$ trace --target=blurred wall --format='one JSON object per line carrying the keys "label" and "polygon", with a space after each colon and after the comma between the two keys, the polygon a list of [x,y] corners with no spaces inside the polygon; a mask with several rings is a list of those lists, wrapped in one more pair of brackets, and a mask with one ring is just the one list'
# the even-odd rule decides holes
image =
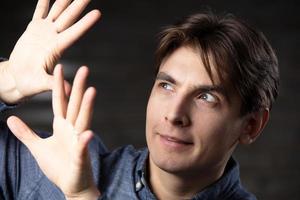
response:
{"label": "blurred wall", "polygon": [[[107,0],[93,0],[88,9],[97,8],[102,11],[103,16],[100,22],[79,41],[66,51],[60,62],[64,64],[67,78],[71,81],[75,71],[80,65],[89,65],[91,70],[90,83],[97,88],[98,94],[92,127],[101,137],[110,149],[123,145],[132,144],[138,147],[145,146],[144,128],[145,120],[145,110],[154,75],[154,60],[153,54],[156,44],[156,34],[165,26],[186,15],[208,8],[219,13],[230,12],[242,18],[263,31],[275,49],[279,59],[281,75],[280,95],[271,113],[271,119],[263,134],[255,144],[245,147],[241,147],[236,151],[235,155],[240,162],[243,183],[248,189],[256,194],[258,199],[273,200],[280,200],[284,199],[295,200],[300,199],[300,162],[299,158],[300,148],[300,122],[299,118],[300,110],[299,106],[300,98],[300,69],[299,65],[300,27],[299,1],[294,0],[276,1],[267,0],[263,1],[230,0],[226,1],[216,0],[171,0],[160,1],[156,0],[129,0],[125,1]],[[7,1],[1,4],[0,10],[1,24],[0,39],[1,37],[0,56],[8,57],[15,43],[25,29],[27,24],[30,20],[35,6],[36,0],[28,0],[26,1]],[[35,129],[51,131],[52,115],[50,93],[46,93],[35,97],[29,102],[12,112],[19,115]]]}

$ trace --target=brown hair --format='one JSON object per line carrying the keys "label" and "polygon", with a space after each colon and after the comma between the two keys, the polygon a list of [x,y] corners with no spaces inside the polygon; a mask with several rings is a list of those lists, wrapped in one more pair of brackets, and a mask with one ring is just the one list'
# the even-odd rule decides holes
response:
{"label": "brown hair", "polygon": [[160,66],[165,59],[177,49],[182,46],[190,46],[195,49],[199,50],[199,54],[208,73],[213,82],[211,66],[215,66],[218,75],[222,83],[227,83],[233,86],[240,96],[242,101],[241,113],[244,114],[251,112],[257,111],[262,108],[268,108],[270,109],[278,94],[279,78],[278,63],[277,58],[270,44],[262,33],[254,29],[244,22],[231,15],[217,16],[210,13],[192,15],[167,28],[161,32],[159,45],[156,52],[157,67],[156,72],[158,72]]}

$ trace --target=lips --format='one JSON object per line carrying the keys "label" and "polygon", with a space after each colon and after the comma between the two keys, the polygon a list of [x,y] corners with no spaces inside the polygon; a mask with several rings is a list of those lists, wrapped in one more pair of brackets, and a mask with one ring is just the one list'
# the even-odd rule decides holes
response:
{"label": "lips", "polygon": [[181,139],[176,137],[165,135],[159,134],[162,139],[168,142],[176,144],[189,145],[193,144],[193,143],[188,141],[184,139]]}

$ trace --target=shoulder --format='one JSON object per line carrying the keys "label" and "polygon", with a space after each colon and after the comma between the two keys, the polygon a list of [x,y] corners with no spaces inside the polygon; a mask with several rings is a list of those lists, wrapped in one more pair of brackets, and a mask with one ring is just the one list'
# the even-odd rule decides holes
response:
{"label": "shoulder", "polygon": [[[109,152],[105,154],[104,155],[102,159],[104,162],[109,164],[112,162],[116,164],[116,163],[131,164],[136,162],[146,153],[147,155],[147,149],[145,148],[141,149],[137,149],[135,148],[131,145],[126,145],[128,146],[121,147],[116,149],[116,150]],[[130,162],[132,163],[129,163]]]}
{"label": "shoulder", "polygon": [[101,173],[102,173],[104,177],[102,178],[107,179],[112,179],[116,173],[118,173],[120,177],[128,176],[129,179],[137,168],[141,168],[145,162],[146,158],[147,160],[148,151],[146,148],[140,149],[136,149],[131,145],[126,145],[128,146],[121,147],[113,151],[108,153],[101,156]]}
{"label": "shoulder", "polygon": [[206,193],[209,194],[214,197],[213,199],[236,200],[256,200],[256,197],[245,189],[242,184],[240,178],[239,164],[238,163],[235,159],[232,158],[231,157],[227,163],[224,173],[220,179],[208,188],[207,187]]}
{"label": "shoulder", "polygon": [[[254,194],[253,194],[246,189],[243,185],[241,181],[240,176],[239,163],[235,159],[231,158],[228,163],[227,165],[227,169],[228,181],[229,179],[232,183],[232,187],[229,187],[228,189],[228,194],[230,194],[228,200],[257,200],[257,199]],[[232,192],[233,193],[229,192],[231,190]]]}
{"label": "shoulder", "polygon": [[132,145],[128,145],[117,149],[104,155],[101,159],[101,178],[100,188],[102,193],[111,199],[136,199],[135,187],[135,183],[138,177],[138,173],[142,167],[143,167],[148,156],[148,152],[147,148],[139,149],[135,149]]}
{"label": "shoulder", "polygon": [[95,134],[94,135],[89,144],[89,150],[91,154],[97,154],[98,156],[101,155],[106,154],[108,151],[107,147],[105,146],[103,142],[99,136],[100,135]]}
{"label": "shoulder", "polygon": [[257,200],[256,196],[248,191],[241,185],[240,184],[233,193],[228,199],[229,200]]}
{"label": "shoulder", "polygon": [[140,150],[136,149],[131,145],[125,145],[127,146],[120,147],[112,151],[108,152],[101,157],[101,163],[104,171],[105,170],[109,170],[109,171],[117,169],[120,167],[125,168],[136,164],[138,159],[139,159],[143,152],[143,150]]}

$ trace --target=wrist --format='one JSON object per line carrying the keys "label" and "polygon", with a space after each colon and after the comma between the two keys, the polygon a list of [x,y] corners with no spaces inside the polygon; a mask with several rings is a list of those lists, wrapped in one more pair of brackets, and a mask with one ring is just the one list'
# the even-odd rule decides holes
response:
{"label": "wrist", "polygon": [[9,61],[4,61],[0,62],[0,101],[1,101],[7,104],[13,104],[17,103],[22,100],[22,96],[16,88],[16,84],[15,81],[12,76],[7,70],[9,66]]}

